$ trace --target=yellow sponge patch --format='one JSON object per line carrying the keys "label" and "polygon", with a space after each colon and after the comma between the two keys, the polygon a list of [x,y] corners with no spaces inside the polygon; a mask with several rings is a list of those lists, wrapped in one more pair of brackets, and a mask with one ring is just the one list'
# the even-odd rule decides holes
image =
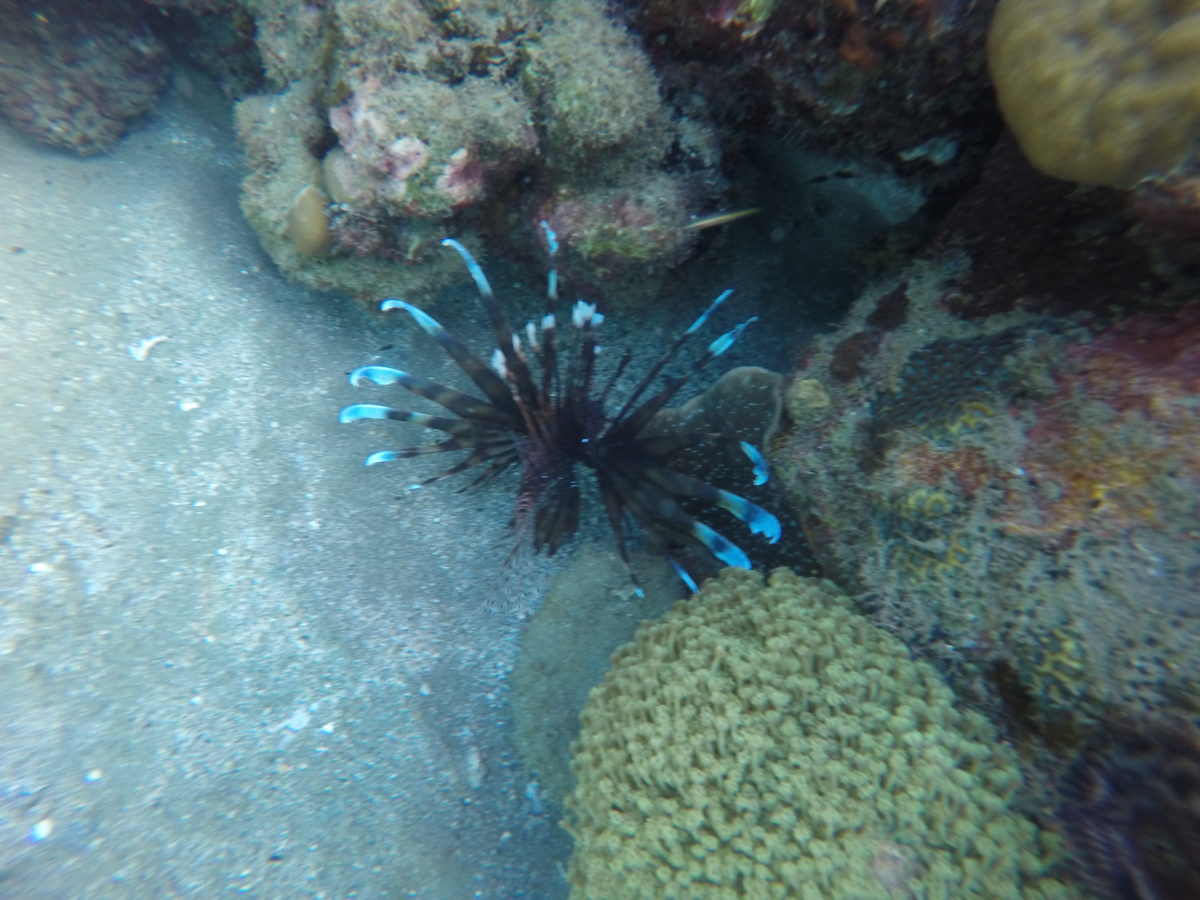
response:
{"label": "yellow sponge patch", "polygon": [[989,63],[1001,110],[1032,164],[1047,174],[1079,183],[1126,187],[1157,170],[1170,168],[1181,160],[1200,135],[1200,0],[1000,0],[988,36]]}
{"label": "yellow sponge patch", "polygon": [[861,616],[831,584],[778,569],[766,584],[757,573],[730,568],[658,621],[641,626],[634,640],[614,655],[611,669],[589,697],[571,762],[578,784],[567,800],[567,827],[577,841],[569,872],[573,899],[803,898],[872,900],[899,897],[1067,897],[1064,885],[1042,875],[1053,853],[1034,824],[1010,808],[1022,780],[1012,751],[998,743],[983,716],[954,708],[952,693],[929,665],[911,660],[902,644]]}

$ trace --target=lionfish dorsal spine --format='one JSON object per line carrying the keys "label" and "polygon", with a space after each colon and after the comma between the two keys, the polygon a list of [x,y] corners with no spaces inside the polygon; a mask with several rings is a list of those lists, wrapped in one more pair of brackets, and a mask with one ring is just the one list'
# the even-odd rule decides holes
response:
{"label": "lionfish dorsal spine", "polygon": [[615,421],[620,421],[634,408],[638,400],[671,359],[676,355],[691,335],[700,329],[721,304],[733,293],[732,289],[725,289],[689,327],[678,336],[671,346],[647,371],[645,375],[635,387],[615,417]]}
{"label": "lionfish dorsal spine", "polygon": [[503,356],[508,377],[507,381],[502,378],[501,383],[506,385],[505,390],[518,405],[524,404],[532,410],[541,406],[541,399],[534,385],[531,372],[527,364],[518,352],[513,340],[514,334],[505,317],[488,279],[480,266],[468,249],[455,239],[447,237],[441,241],[442,246],[453,248],[463,260],[484,302],[497,346]]}
{"label": "lionfish dorsal spine", "polygon": [[[667,384],[656,394],[631,411],[628,402],[610,427],[610,434],[623,440],[629,440],[637,436],[687,382],[693,378],[715,358],[728,350],[747,326],[756,321],[758,317],[751,317],[711,342],[706,351],[697,358],[682,375],[667,379]],[[665,358],[670,358],[675,349],[674,345]],[[682,341],[677,339],[676,346],[681,345]]]}

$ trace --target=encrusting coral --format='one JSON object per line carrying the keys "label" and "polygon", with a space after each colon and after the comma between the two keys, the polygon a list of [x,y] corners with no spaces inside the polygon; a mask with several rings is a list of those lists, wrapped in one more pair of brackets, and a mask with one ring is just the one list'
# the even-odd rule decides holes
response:
{"label": "encrusting coral", "polygon": [[777,569],[766,583],[759,574],[730,568],[658,621],[642,625],[633,641],[615,654],[608,675],[589,696],[571,766],[579,783],[567,800],[567,827],[577,841],[569,872],[573,898],[727,898],[1050,897],[1071,896],[1067,887],[1045,874],[1056,854],[1049,840],[1011,805],[1022,781],[1013,752],[999,744],[983,716],[954,708],[952,693],[930,665],[912,660],[901,643],[869,622],[829,583]]}

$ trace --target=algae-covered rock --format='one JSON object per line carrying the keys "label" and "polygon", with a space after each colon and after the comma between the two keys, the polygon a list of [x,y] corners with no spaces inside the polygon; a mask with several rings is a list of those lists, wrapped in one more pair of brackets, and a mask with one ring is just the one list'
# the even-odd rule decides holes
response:
{"label": "algae-covered rock", "polygon": [[617,24],[602,6],[586,0],[558,0],[553,5],[530,71],[525,75],[539,101],[539,113],[552,148],[561,155],[557,165],[565,166],[584,159],[603,166],[602,152],[633,157],[647,152],[660,154],[668,118],[659,96],[658,83],[648,58],[633,36]]}
{"label": "algae-covered rock", "polygon": [[567,826],[577,841],[569,872],[573,898],[763,898],[1066,897],[1070,890],[1045,874],[1056,855],[1050,840],[1012,807],[1022,780],[1013,751],[997,743],[992,728],[980,714],[954,708],[952,693],[930,665],[911,660],[902,644],[861,616],[831,584],[777,570],[766,583],[757,573],[730,568],[659,621],[641,626],[633,642],[614,654],[611,671],[589,697],[571,764],[579,784],[567,799]]}
{"label": "algae-covered rock", "polygon": [[[686,229],[689,214],[723,186],[716,145],[685,174],[672,161],[673,147],[704,144],[705,124],[694,119],[686,143],[663,98],[649,58],[614,11],[598,0],[555,0],[551,2],[477,0],[440,7],[393,0],[332,0],[323,4],[252,3],[248,7],[265,73],[265,92],[244,98],[238,106],[238,135],[246,151],[249,174],[243,186],[243,205],[268,254],[285,274],[309,286],[367,296],[396,293],[427,304],[457,263],[438,246],[445,235],[530,248],[543,218],[557,232],[562,251],[556,262],[564,282],[602,302],[620,288],[641,303],[664,273],[696,249],[697,233]],[[319,211],[310,184],[329,198]]]}
{"label": "algae-covered rock", "polygon": [[151,28],[146,5],[128,0],[112,0],[103,4],[82,4],[61,0],[31,4],[0,0],[0,116],[40,141],[88,156],[106,151],[128,130],[132,121],[154,105],[167,79],[169,64],[167,46]]}

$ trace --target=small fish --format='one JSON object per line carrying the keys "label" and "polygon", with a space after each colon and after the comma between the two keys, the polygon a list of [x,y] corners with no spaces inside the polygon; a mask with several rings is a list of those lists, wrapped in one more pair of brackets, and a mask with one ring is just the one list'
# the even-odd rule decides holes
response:
{"label": "small fish", "polygon": [[842,169],[822,174],[808,179],[808,183],[820,183],[832,179],[848,179],[857,177],[858,173],[852,170]]}
{"label": "small fish", "polygon": [[697,230],[721,225],[756,214],[760,211],[759,208],[753,207],[739,210],[711,214],[700,218],[694,219],[684,226],[684,230]]}

